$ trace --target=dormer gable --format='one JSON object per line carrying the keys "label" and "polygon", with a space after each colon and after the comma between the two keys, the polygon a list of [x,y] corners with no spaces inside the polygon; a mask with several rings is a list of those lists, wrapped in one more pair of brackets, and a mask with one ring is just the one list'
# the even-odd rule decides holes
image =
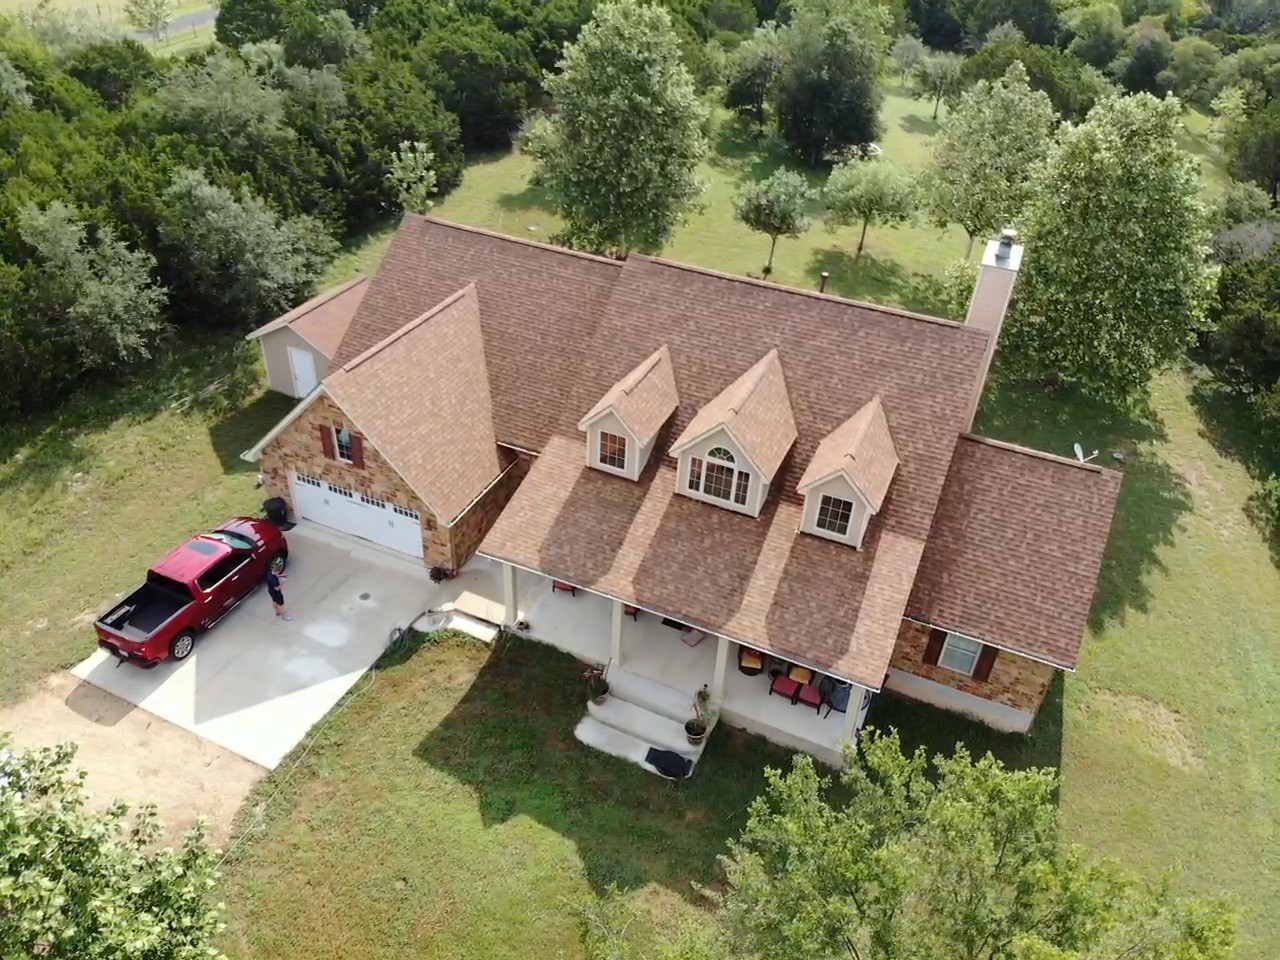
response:
{"label": "dormer gable", "polygon": [[860,548],[870,518],[882,508],[892,479],[900,463],[881,398],[877,395],[820,442],[796,489],[806,498],[801,528],[805,532]]}
{"label": "dormer gable", "polygon": [[658,434],[679,403],[669,349],[664,344],[609,389],[578,424],[578,429],[586,432],[588,465],[636,481],[647,463]]}
{"label": "dormer gable", "polygon": [[758,517],[772,481],[798,435],[778,350],[773,349],[699,410],[671,447],[670,454],[678,459],[678,493]]}

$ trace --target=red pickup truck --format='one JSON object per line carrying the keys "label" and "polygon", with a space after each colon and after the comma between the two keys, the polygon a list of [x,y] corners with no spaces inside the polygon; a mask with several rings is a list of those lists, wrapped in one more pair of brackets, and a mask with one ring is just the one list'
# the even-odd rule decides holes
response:
{"label": "red pickup truck", "polygon": [[150,667],[167,658],[182,660],[191,654],[197,635],[213,626],[263,582],[270,564],[275,558],[287,559],[288,545],[279,527],[263,519],[240,517],[228,521],[212,532],[190,537],[148,570],[145,583],[94,622],[100,646],[118,659]]}

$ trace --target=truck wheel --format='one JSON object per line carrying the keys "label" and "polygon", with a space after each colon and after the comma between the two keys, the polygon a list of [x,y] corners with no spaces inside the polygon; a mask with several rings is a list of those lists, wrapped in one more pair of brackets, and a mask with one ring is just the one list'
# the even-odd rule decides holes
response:
{"label": "truck wheel", "polygon": [[193,633],[190,631],[184,631],[174,638],[170,645],[170,657],[174,660],[180,661],[186,659],[191,653],[193,649],[195,640]]}
{"label": "truck wheel", "polygon": [[278,550],[272,557],[268,567],[269,569],[276,564],[279,563],[282,570],[287,566],[288,554],[288,550]]}

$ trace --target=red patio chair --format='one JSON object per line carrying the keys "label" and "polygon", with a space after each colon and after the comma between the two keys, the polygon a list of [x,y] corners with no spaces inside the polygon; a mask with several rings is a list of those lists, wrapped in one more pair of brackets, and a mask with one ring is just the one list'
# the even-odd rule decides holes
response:
{"label": "red patio chair", "polygon": [[638,608],[631,605],[623,604],[623,611],[625,616],[629,616],[634,620],[638,622]]}
{"label": "red patio chair", "polygon": [[802,685],[791,679],[785,674],[781,673],[773,679],[769,691],[770,695],[777,694],[783,696],[795,704]]}
{"label": "red patio chair", "polygon": [[563,581],[552,579],[552,587],[553,593],[557,591],[563,591],[570,592],[572,596],[576,596],[576,587]]}
{"label": "red patio chair", "polygon": [[812,707],[820,714],[825,699],[818,685],[811,683],[802,684],[796,696],[796,702]]}

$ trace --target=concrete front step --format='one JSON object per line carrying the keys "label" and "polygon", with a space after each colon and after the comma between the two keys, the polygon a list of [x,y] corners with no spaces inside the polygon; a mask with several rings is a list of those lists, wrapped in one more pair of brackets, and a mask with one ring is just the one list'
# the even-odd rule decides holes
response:
{"label": "concrete front step", "polygon": [[654,774],[672,779],[648,762],[646,758],[651,748],[650,744],[630,734],[603,723],[589,712],[579,723],[575,729],[575,737],[585,745],[609,754],[629,761]]}
{"label": "concrete front step", "polygon": [[612,694],[599,704],[592,702],[588,704],[589,714],[604,724],[660,749],[671,750],[696,761],[701,756],[701,745],[693,745],[688,742],[682,723],[625,700]]}
{"label": "concrete front step", "polygon": [[610,696],[619,698],[654,713],[678,722],[682,730],[684,722],[692,718],[694,714],[694,697],[686,693],[618,667],[609,670],[607,679],[610,685]]}

